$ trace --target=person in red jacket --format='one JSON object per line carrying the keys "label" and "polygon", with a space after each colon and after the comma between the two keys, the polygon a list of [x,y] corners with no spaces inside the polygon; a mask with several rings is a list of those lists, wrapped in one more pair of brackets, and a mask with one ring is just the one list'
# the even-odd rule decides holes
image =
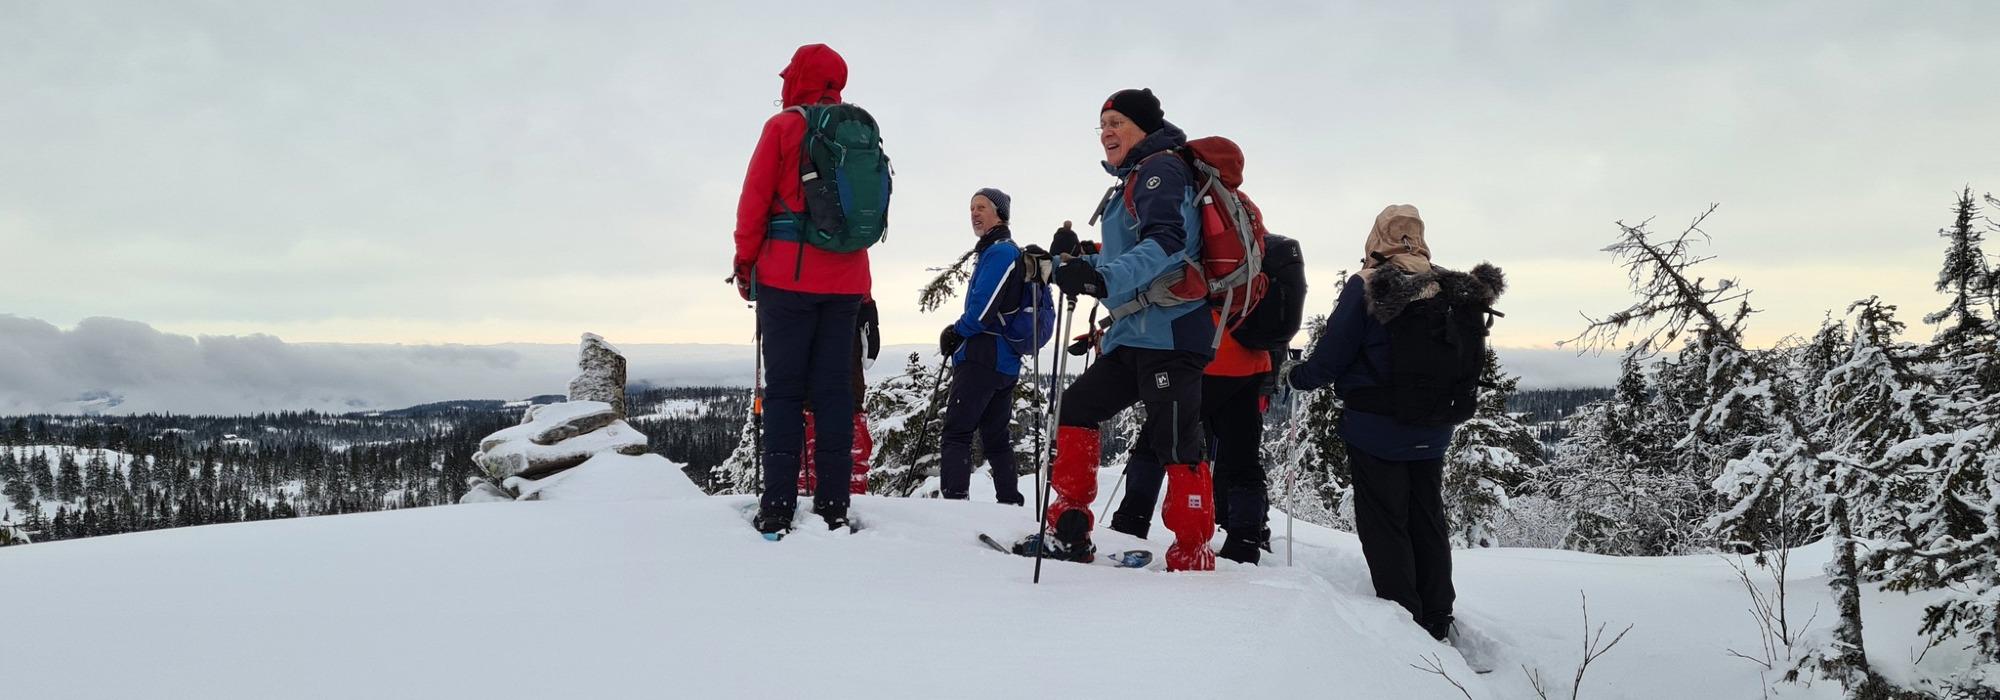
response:
{"label": "person in red jacket", "polygon": [[[738,204],[733,271],[741,296],[755,300],[766,370],[764,481],[759,510],[753,522],[757,530],[773,537],[789,530],[798,499],[796,487],[804,442],[803,408],[808,396],[823,415],[853,415],[856,399],[850,386],[857,310],[872,286],[866,250],[840,254],[802,243],[797,234],[773,225],[774,218],[789,222],[791,213],[805,210],[799,172],[805,121],[797,111],[782,111],[766,120],[748,167]],[[812,509],[832,528],[846,528],[854,426],[849,420],[827,420],[814,425],[814,460],[817,476]],[[848,68],[840,55],[823,44],[801,46],[781,74],[783,107],[840,103]]]}

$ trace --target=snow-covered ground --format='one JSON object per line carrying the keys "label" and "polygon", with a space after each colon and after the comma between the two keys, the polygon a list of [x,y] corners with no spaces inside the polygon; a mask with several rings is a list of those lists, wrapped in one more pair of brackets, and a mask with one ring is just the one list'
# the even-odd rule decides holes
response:
{"label": "snow-covered ground", "polygon": [[[978,545],[981,531],[1007,541],[1033,527],[1028,509],[978,502],[856,497],[857,534],[803,528],[780,543],[765,542],[747,525],[748,496],[705,497],[675,490],[671,499],[507,502],[167,530],[0,549],[0,600],[11,601],[0,637],[0,681],[10,697],[858,697],[1224,697],[1463,698],[1445,679],[1411,667],[1430,654],[1477,699],[1535,697],[1521,665],[1539,669],[1565,699],[1581,646],[1578,591],[1588,593],[1592,622],[1636,626],[1618,647],[1592,665],[1583,685],[1584,698],[1757,698],[1760,669],[1725,652],[1756,648],[1756,631],[1734,573],[1718,557],[1614,558],[1559,551],[1506,549],[1460,552],[1456,558],[1461,620],[1510,643],[1496,673],[1475,676],[1452,649],[1431,641],[1393,604],[1374,598],[1353,536],[1298,522],[1295,567],[1285,567],[1284,541],[1261,568],[1222,562],[1215,573],[1188,574],[1049,562],[1039,586],[1030,582],[1031,562]],[[1890,593],[1869,598],[1871,655],[1894,675],[1910,672],[1917,600]],[[1807,548],[1794,558],[1793,604],[1802,616],[1818,604],[1822,626],[1831,614],[1818,571],[1825,548]],[[1151,544],[1100,530],[1100,548],[1164,548],[1169,535],[1157,527]],[[1823,683],[1782,688],[1782,697],[1832,698],[1838,690]],[[618,489],[596,482],[581,498],[616,498]],[[1925,668],[1954,661],[1940,648],[1924,659]]]}

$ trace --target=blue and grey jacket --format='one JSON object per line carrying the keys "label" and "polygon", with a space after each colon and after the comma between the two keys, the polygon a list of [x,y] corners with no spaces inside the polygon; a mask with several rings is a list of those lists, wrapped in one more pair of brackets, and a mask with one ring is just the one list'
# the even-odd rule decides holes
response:
{"label": "blue and grey jacket", "polygon": [[[1186,145],[1185,133],[1169,122],[1149,134],[1126,155],[1124,166],[1103,165],[1108,173],[1120,179],[1100,208],[1102,253],[1085,257],[1104,278],[1108,290],[1102,304],[1114,309],[1145,292],[1155,280],[1185,264],[1199,261],[1200,222],[1194,199],[1196,183],[1188,163],[1169,151]],[[1107,354],[1120,347],[1191,351],[1206,357],[1213,356],[1214,325],[1207,303],[1188,303],[1170,307],[1148,306],[1134,314],[1119,319],[1107,330],[1101,345]],[[1131,209],[1126,207],[1128,181]]]}
{"label": "blue and grey jacket", "polygon": [[1022,361],[999,336],[1003,328],[1000,314],[1014,310],[1018,306],[1023,282],[1018,266],[1021,251],[1011,239],[1009,229],[1003,224],[994,227],[981,237],[975,248],[975,263],[962,314],[954,323],[955,330],[967,340],[952,357],[957,364],[984,366],[1008,376],[1018,376]]}

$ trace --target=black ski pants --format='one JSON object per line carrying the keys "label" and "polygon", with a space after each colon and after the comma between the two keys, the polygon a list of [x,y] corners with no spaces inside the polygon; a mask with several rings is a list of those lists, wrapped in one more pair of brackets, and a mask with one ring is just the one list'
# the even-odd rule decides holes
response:
{"label": "black ski pants", "polygon": [[1435,635],[1452,621],[1455,593],[1451,579],[1451,552],[1441,493],[1443,459],[1396,461],[1380,459],[1350,445],[1347,450],[1353,485],[1356,529],[1378,598],[1395,601],[1410,612],[1414,620]]}
{"label": "black ski pants", "polygon": [[952,367],[952,383],[944,415],[941,445],[940,481],[942,496],[948,499],[966,499],[968,495],[972,470],[972,440],[978,434],[982,453],[991,468],[998,503],[1021,504],[1025,501],[1019,490],[1010,424],[1013,417],[1013,401],[1017,378],[976,363],[962,363]]}
{"label": "black ski pants", "polygon": [[1135,452],[1144,450],[1161,464],[1192,464],[1202,461],[1202,437],[1198,426],[1202,395],[1202,370],[1209,359],[1195,352],[1119,347],[1095,361],[1064,391],[1059,424],[1098,430],[1100,424],[1136,402],[1142,402],[1147,414]]}
{"label": "black ski pants", "polygon": [[787,510],[796,509],[801,452],[804,448],[804,408],[808,398],[818,415],[829,418],[815,421],[814,458],[816,473],[814,507],[844,507],[848,506],[855,404],[851,381],[855,366],[853,358],[856,317],[862,296],[795,292],[766,286],[759,289],[756,308],[761,335],[766,387],[764,422],[763,493],[759,504],[764,508]]}
{"label": "black ski pants", "polygon": [[[1207,431],[1208,444],[1213,454],[1213,470],[1218,522],[1235,537],[1260,540],[1266,514],[1266,477],[1260,458],[1264,418],[1260,407],[1262,375],[1231,377],[1203,375],[1199,419]],[[1143,538],[1148,533],[1165,472],[1151,445],[1149,423],[1129,453],[1126,471],[1126,493],[1112,516],[1111,528]]]}

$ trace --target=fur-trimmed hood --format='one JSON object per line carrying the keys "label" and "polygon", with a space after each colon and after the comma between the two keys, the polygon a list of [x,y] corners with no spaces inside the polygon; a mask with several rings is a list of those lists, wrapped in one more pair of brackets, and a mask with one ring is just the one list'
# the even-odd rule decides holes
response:
{"label": "fur-trimmed hood", "polygon": [[1442,295],[1453,307],[1489,308],[1505,290],[1504,272],[1489,263],[1482,262],[1469,272],[1460,272],[1433,265],[1425,272],[1407,273],[1392,265],[1381,266],[1365,279],[1364,287],[1370,316],[1380,323],[1387,323],[1395,318],[1412,302]]}

